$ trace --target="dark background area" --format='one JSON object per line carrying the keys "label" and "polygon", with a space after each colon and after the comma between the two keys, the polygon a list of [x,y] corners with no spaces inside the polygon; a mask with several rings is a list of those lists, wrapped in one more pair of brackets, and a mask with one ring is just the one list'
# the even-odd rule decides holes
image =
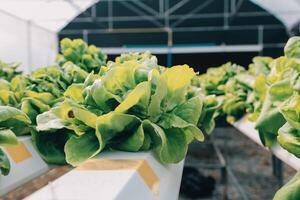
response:
{"label": "dark background area", "polygon": [[[174,65],[178,65],[187,64],[192,67],[197,71],[201,73],[205,72],[207,68],[212,67],[216,67],[221,65],[229,61],[243,66],[247,68],[253,57],[258,55],[258,52],[243,52],[241,53],[204,53],[182,54],[173,54],[172,57],[172,64]],[[167,55],[163,54],[157,54],[158,61],[160,65],[166,65],[167,61]],[[117,55],[111,55],[107,57],[110,59],[108,60],[114,60]]]}

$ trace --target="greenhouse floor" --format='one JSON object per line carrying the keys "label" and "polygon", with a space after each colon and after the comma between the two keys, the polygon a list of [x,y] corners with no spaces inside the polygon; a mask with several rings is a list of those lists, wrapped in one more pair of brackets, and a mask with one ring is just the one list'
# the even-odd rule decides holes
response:
{"label": "greenhouse floor", "polygon": [[[233,200],[271,200],[279,187],[279,180],[273,175],[272,168],[272,155],[262,147],[258,145],[247,137],[240,133],[235,128],[229,127],[224,128],[216,128],[214,132],[214,141],[220,149],[227,162],[227,165],[233,177],[228,174],[228,199]],[[199,171],[205,175],[214,177],[217,183],[215,191],[211,197],[205,199],[221,200],[222,198],[224,185],[219,183],[220,177],[218,170],[209,170],[198,167]],[[197,160],[202,163],[212,162],[210,158],[215,156],[208,157],[211,151],[206,151],[207,156],[203,156],[204,153],[198,150],[202,150],[199,144],[192,143],[186,162],[187,163],[191,160]],[[287,165],[283,163],[283,175],[284,183],[288,181],[296,172],[296,171]],[[184,197],[181,195],[179,199],[182,200],[188,200],[189,198]]]}
{"label": "greenhouse floor", "polygon": [[[220,149],[223,155],[227,161],[227,165],[230,170],[228,174],[228,187],[227,189],[228,199],[233,200],[241,200],[245,199],[254,200],[271,200],[279,186],[279,182],[277,178],[273,176],[272,169],[271,154],[267,151],[233,128],[216,128],[214,132],[214,141]],[[7,200],[17,200],[23,198],[65,173],[72,169],[70,166],[63,166],[62,167],[54,168],[46,174],[30,182],[1,198],[0,199]],[[211,149],[207,148],[202,143],[193,143],[190,148],[186,161],[186,163],[194,162],[209,164],[214,164],[218,163],[218,159]],[[215,177],[216,183],[216,188],[212,196],[204,199],[207,200],[219,200],[223,199],[224,189],[224,185],[221,181],[221,174],[219,169],[206,168],[206,169],[198,166],[197,168],[203,175]],[[295,173],[295,170],[284,164],[284,182],[288,181]],[[190,199],[180,195],[179,200],[188,200]],[[204,198],[198,198],[202,200]]]}

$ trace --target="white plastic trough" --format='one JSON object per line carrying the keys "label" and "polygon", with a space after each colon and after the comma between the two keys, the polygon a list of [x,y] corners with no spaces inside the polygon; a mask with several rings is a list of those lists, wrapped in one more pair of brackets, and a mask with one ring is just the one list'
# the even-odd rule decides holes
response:
{"label": "white plastic trough", "polygon": [[8,176],[4,176],[0,175],[0,196],[1,196],[16,188],[33,179],[39,176],[49,170],[48,166],[40,157],[32,145],[30,136],[21,136],[23,137],[18,137],[19,143],[17,146],[6,147],[2,147],[2,148],[8,156],[11,166],[11,170]]}
{"label": "white plastic trough", "polygon": [[[247,120],[246,117],[245,117],[234,123],[231,124],[242,133],[247,136],[252,140],[258,144],[262,146],[263,146],[260,140],[258,131],[253,127],[255,127],[255,123]],[[300,159],[295,156],[284,149],[280,146],[281,145],[276,144],[271,148],[267,150],[269,150],[278,158],[296,170],[300,170]]]}
{"label": "white plastic trough", "polygon": [[77,200],[90,200],[94,199],[109,200],[139,199],[148,200],[174,200],[178,199],[179,192],[184,162],[184,160],[177,164],[173,164],[163,165],[156,160],[151,152],[127,153],[129,152],[105,152],[95,158],[87,161],[76,168],[26,198],[26,200],[64,200],[68,199]]}
{"label": "white plastic trough", "polygon": [[[116,152],[105,152],[97,157],[86,162],[50,183],[46,186],[27,197],[24,199],[31,200],[47,200],[86,199],[84,200],[92,199],[115,200],[121,199],[166,200],[164,199],[173,200],[179,199],[178,198],[184,162],[184,160],[177,164],[162,165],[154,156],[152,152],[141,152],[135,153],[114,151]],[[33,147],[30,137],[19,137],[20,145],[3,149],[7,154],[11,163],[11,170],[8,176],[0,176],[0,196],[4,195],[27,182],[41,175],[50,169],[48,165],[43,161]]]}

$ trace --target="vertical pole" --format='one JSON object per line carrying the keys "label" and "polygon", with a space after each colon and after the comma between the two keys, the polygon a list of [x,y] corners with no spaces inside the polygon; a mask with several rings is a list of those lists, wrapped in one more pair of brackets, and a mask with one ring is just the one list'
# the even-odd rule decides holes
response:
{"label": "vertical pole", "polygon": [[108,23],[108,27],[109,31],[112,31],[113,27],[113,4],[112,0],[109,0],[108,3],[108,16],[109,20]]}
{"label": "vertical pole", "polygon": [[236,0],[231,0],[231,13],[235,13],[236,11]]}
{"label": "vertical pole", "polygon": [[280,188],[283,184],[283,168],[282,161],[276,157],[277,156],[272,155],[272,161],[273,175],[277,178],[279,186]]}
{"label": "vertical pole", "polygon": [[172,54],[173,38],[173,34],[172,29],[168,28],[167,27],[168,39],[168,47],[167,62],[167,67],[171,67],[172,65]]}
{"label": "vertical pole", "polygon": [[263,54],[263,45],[264,41],[263,40],[264,34],[264,30],[262,25],[259,25],[258,30],[258,44],[262,46],[262,49],[259,53],[260,56],[264,55]]}
{"label": "vertical pole", "polygon": [[224,29],[228,29],[229,24],[228,19],[229,2],[228,0],[224,0],[224,9],[223,9],[224,11],[223,16],[224,14],[223,19],[223,23]]}
{"label": "vertical pole", "polygon": [[[165,28],[167,32],[168,39],[167,44],[168,48],[167,57],[167,67],[171,67],[172,65],[172,51],[173,39],[173,35],[172,31],[170,27],[169,14],[168,12],[165,12]],[[169,0],[165,0],[165,5],[164,9],[167,10],[169,9]]]}
{"label": "vertical pole", "polygon": [[91,12],[91,14],[92,18],[96,18],[97,16],[97,9],[96,5],[97,5],[96,3],[93,7],[92,5]]}
{"label": "vertical pole", "polygon": [[90,42],[88,40],[88,30],[84,29],[83,32],[83,39],[86,43]]}
{"label": "vertical pole", "polygon": [[159,0],[159,14],[162,16],[164,12],[164,0]]}
{"label": "vertical pole", "polygon": [[[165,27],[168,28],[170,24],[169,19],[169,15],[166,11],[165,14]],[[169,0],[165,0],[165,8],[163,9],[168,10],[169,8]]]}

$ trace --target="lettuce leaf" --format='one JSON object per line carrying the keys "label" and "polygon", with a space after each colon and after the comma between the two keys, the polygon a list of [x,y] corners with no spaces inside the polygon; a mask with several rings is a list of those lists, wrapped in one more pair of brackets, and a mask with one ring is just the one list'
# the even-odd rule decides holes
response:
{"label": "lettuce leaf", "polygon": [[300,145],[300,131],[292,126],[288,123],[285,124],[285,125],[280,128],[278,132],[277,140],[280,145],[289,152],[293,154],[298,157],[300,157],[300,149],[299,151]]}
{"label": "lettuce leaf", "polygon": [[287,57],[292,58],[300,58],[300,37],[291,37],[286,44],[284,48],[284,52]]}
{"label": "lettuce leaf", "polygon": [[1,148],[0,149],[0,174],[4,175],[5,176],[9,174],[10,168],[10,164],[9,160],[7,156]]}
{"label": "lettuce leaf", "polygon": [[188,144],[187,137],[184,133],[182,129],[179,128],[163,129],[159,126],[147,120],[146,119],[143,123],[143,125],[145,130],[150,136],[152,140],[153,144],[154,151],[155,151],[158,158],[162,163],[177,163],[181,161],[185,156],[187,152]]}
{"label": "lettuce leaf", "polygon": [[4,176],[8,175],[8,174],[10,170],[10,163],[8,158],[4,152],[1,148],[1,146],[15,145],[18,144],[18,140],[13,131],[8,128],[2,128],[1,126],[0,131],[0,174],[4,175]]}
{"label": "lettuce leaf", "polygon": [[273,199],[274,200],[296,200],[300,199],[300,189],[299,191],[300,185],[300,172],[297,172],[295,176],[286,184],[277,191]]}
{"label": "lettuce leaf", "polygon": [[64,150],[65,144],[72,134],[72,132],[66,129],[58,129],[60,130],[42,132],[32,131],[32,142],[34,146],[37,150],[39,154],[46,162],[56,164],[64,164],[66,163]]}

